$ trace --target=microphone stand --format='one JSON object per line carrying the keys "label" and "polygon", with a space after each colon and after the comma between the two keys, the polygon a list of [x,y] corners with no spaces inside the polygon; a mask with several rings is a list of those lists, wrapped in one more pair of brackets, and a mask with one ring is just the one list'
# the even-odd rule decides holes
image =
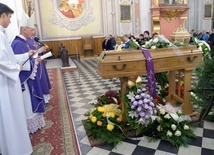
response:
{"label": "microphone stand", "polygon": [[32,57],[34,57],[32,56],[36,53],[33,53],[32,55],[27,58],[29,59],[27,59],[23,62],[22,66],[24,66],[27,61]]}

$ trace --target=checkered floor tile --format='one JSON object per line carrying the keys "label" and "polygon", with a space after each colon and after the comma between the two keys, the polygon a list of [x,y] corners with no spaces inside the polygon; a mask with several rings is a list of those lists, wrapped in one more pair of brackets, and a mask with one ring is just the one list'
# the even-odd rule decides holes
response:
{"label": "checkered floor tile", "polygon": [[[156,142],[149,143],[146,137],[141,140],[136,141],[130,140],[125,140],[121,143],[116,146],[108,145],[96,147],[91,147],[87,136],[83,126],[81,120],[85,119],[84,114],[90,110],[93,107],[90,103],[96,102],[96,97],[104,93],[110,89],[119,90],[119,80],[115,78],[113,79],[102,79],[96,72],[97,61],[93,59],[88,60],[81,60],[78,66],[79,71],[63,73],[64,77],[71,108],[72,113],[82,155],[154,155],[171,155],[175,154],[182,155],[191,155],[189,154],[198,155],[214,155],[214,123],[208,122],[203,122],[203,127],[199,127],[195,129],[195,132],[198,137],[197,139],[191,141],[189,148],[182,148],[182,147],[178,149],[172,146],[169,142],[160,140]],[[144,84],[146,84],[146,77],[144,77]],[[76,60],[73,61],[77,64]]]}

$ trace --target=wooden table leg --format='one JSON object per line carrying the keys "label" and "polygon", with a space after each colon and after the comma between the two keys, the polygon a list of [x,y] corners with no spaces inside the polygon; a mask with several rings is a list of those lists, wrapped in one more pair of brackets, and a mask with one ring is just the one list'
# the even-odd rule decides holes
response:
{"label": "wooden table leg", "polygon": [[169,81],[169,90],[168,91],[169,93],[167,97],[167,101],[173,105],[175,105],[175,101],[173,97],[173,94],[175,94],[175,85],[176,71],[171,71],[170,70],[168,79]]}
{"label": "wooden table leg", "polygon": [[192,70],[184,70],[184,103],[182,105],[183,112],[187,115],[187,114],[191,114],[193,111],[193,103],[192,105],[191,100],[190,98],[191,94],[190,94],[189,90],[191,90],[191,84]]}
{"label": "wooden table leg", "polygon": [[125,121],[126,109],[126,103],[124,103],[123,98],[124,97],[127,90],[127,87],[128,77],[121,77],[120,79],[121,91],[121,95],[122,99],[121,104],[122,115],[123,121]]}

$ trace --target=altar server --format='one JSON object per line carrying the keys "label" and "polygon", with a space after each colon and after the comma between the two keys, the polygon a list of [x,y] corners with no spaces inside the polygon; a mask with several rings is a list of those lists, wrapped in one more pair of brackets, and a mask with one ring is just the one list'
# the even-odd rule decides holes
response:
{"label": "altar server", "polygon": [[[26,116],[25,118],[24,104],[20,81],[19,78],[19,74],[22,69],[22,65],[17,64],[17,62],[11,47],[10,46],[5,34],[4,33],[4,28],[7,28],[10,22],[11,15],[12,15],[14,11],[4,4],[0,3],[0,82],[1,86],[0,87],[0,95],[1,93],[0,100],[0,154],[5,155],[30,155],[32,152],[32,148],[29,136],[27,129]],[[19,56],[19,60],[23,59],[24,60],[30,56],[27,53]],[[28,53],[33,54],[32,51]]]}
{"label": "altar server", "polygon": [[[21,84],[23,92],[25,107],[25,113],[26,113],[28,129],[29,133],[33,133],[45,126],[45,122],[44,119],[43,114],[45,110],[44,105],[45,105],[42,91],[41,86],[39,79],[37,75],[37,70],[38,64],[41,60],[40,58],[36,58],[30,57],[29,62],[29,66],[30,70],[21,72],[19,76],[21,81]],[[34,24],[32,24],[32,20],[23,12],[22,14],[21,21],[19,21],[20,31],[20,35],[16,36],[11,45],[15,54],[20,54],[27,53],[30,49],[29,45],[26,43],[27,38],[31,38],[33,29],[34,28]],[[40,48],[37,52],[39,52]]]}

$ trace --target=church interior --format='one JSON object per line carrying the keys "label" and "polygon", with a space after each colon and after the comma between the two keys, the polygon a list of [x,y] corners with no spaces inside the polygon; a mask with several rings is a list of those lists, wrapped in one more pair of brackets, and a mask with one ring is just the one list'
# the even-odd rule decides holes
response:
{"label": "church interior", "polygon": [[[38,130],[29,134],[33,150],[32,155],[176,155],[214,155],[214,41],[214,0],[77,0],[0,0],[0,2],[10,7],[14,12],[11,18],[11,24],[4,30],[11,46],[14,39],[20,32],[20,22],[25,14],[33,23],[36,34],[34,40],[42,46],[47,47],[43,54],[49,55],[44,60],[51,87],[49,100],[45,107],[44,117],[45,125]],[[181,110],[182,114],[178,114]],[[182,125],[182,129],[178,129]]]}

